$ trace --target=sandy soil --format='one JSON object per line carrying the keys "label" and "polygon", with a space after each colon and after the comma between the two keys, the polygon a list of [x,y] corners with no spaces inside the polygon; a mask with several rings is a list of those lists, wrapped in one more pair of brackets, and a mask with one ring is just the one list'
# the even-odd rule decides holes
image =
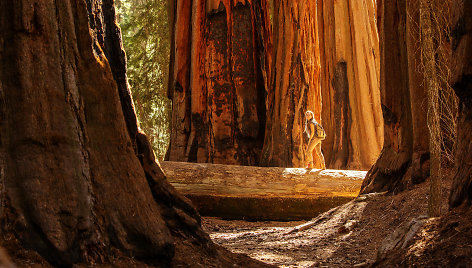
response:
{"label": "sandy soil", "polygon": [[[370,265],[376,260],[377,250],[385,238],[401,225],[426,214],[427,210],[429,183],[423,183],[397,195],[387,194],[372,194],[360,197],[348,203],[320,215],[311,221],[303,222],[262,222],[228,221],[217,218],[203,218],[203,227],[217,244],[221,245],[236,253],[243,253],[264,262],[282,267],[362,267]],[[443,182],[442,200],[447,200],[451,181]],[[445,201],[442,210],[445,214],[447,210],[447,202]]]}

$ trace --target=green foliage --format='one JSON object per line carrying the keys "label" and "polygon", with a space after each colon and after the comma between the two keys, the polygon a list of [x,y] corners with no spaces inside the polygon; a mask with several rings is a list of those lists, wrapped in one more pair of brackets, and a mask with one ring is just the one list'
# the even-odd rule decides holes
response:
{"label": "green foliage", "polygon": [[127,56],[128,77],[140,126],[149,137],[157,158],[162,159],[166,151],[169,141],[170,102],[167,97],[166,93],[168,74],[170,44],[166,0],[116,0],[116,4],[119,23],[122,29],[123,42]]}

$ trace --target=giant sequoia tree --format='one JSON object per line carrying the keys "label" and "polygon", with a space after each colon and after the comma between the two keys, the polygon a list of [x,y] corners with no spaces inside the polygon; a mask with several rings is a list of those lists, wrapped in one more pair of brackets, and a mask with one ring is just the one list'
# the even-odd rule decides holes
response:
{"label": "giant sequoia tree", "polygon": [[[383,123],[381,113],[379,86],[379,55],[377,27],[375,23],[375,7],[373,1],[321,1],[317,3],[292,1],[286,2],[275,1],[273,17],[273,45],[271,41],[267,4],[266,0],[244,1],[198,1],[191,4],[186,2],[172,1],[170,8],[172,30],[171,73],[169,84],[169,96],[173,102],[173,108],[171,144],[167,156],[168,160],[278,166],[304,166],[303,113],[308,109],[314,110],[318,120],[322,119],[328,133],[328,138],[323,144],[328,164],[336,168],[368,168],[378,156],[383,142]],[[319,44],[321,39],[321,54]]]}
{"label": "giant sequoia tree", "polygon": [[172,113],[170,145],[166,159],[174,161],[204,162],[249,165],[258,165],[264,136],[265,118],[265,96],[267,89],[267,77],[270,73],[270,54],[268,6],[266,0],[242,1],[196,0],[198,1],[170,1],[171,42],[171,61],[168,94],[172,101]]}
{"label": "giant sequoia tree", "polygon": [[[274,47],[273,64],[268,97],[268,112],[264,145],[261,160],[262,165],[286,167],[301,167],[305,164],[303,132],[304,128],[304,114],[306,110],[313,110],[316,120],[321,122],[321,90],[319,81],[320,73],[319,41],[317,35],[317,16],[316,1],[283,1],[275,1],[274,10]],[[319,161],[315,155],[315,166],[319,166]]]}
{"label": "giant sequoia tree", "polygon": [[[0,125],[1,245],[16,250],[9,253],[14,256],[23,249],[36,252],[53,265],[70,266],[76,263],[87,265],[102,263],[110,265],[119,255],[137,265],[135,260],[158,266],[183,266],[226,267],[243,262],[242,267],[256,267],[261,265],[216,247],[201,229],[199,215],[190,203],[169,185],[154,156],[147,138],[138,128],[126,77],[126,63],[116,22],[112,0],[2,0],[0,4]],[[252,25],[267,23],[256,1],[230,1],[215,5],[210,1],[193,1],[193,7],[186,6],[191,1],[179,1],[173,7],[174,20],[178,22],[173,36],[190,40],[209,39],[212,43],[203,50],[204,43],[198,42],[189,50],[178,46],[186,42],[175,42],[174,76],[183,80],[173,80],[173,97],[180,96],[182,103],[198,104],[178,111],[189,125],[181,138],[190,157],[214,157],[221,160],[224,156],[208,153],[204,141],[223,142],[206,133],[227,133],[225,127],[209,127],[209,122],[226,121],[222,110],[217,110],[216,99],[219,87],[267,84],[262,66],[270,63],[267,56],[258,50],[265,47],[264,31],[250,31],[252,35],[234,35],[237,27],[255,28],[235,24],[237,16],[249,17]],[[381,88],[386,142],[380,158],[371,170],[364,190],[394,190],[403,185],[404,178],[423,179],[427,176],[428,144],[422,135],[428,131],[422,103],[425,93],[421,86],[421,76],[415,68],[418,56],[413,49],[416,32],[410,28],[418,18],[418,12],[404,0],[387,1],[382,5],[381,64]],[[316,12],[312,1],[283,1],[276,5],[277,16],[275,69],[272,76],[273,92],[268,101],[269,114],[279,126],[268,125],[268,136],[279,135],[284,144],[267,143],[267,162],[284,165],[300,162],[300,110],[312,107],[320,118],[319,89],[316,85],[318,68],[316,44]],[[451,34],[453,87],[460,100],[460,107],[454,183],[450,199],[451,207],[472,203],[472,135],[472,1],[456,0],[454,28]],[[255,65],[253,75],[239,76],[241,80],[224,80],[232,74],[245,71],[226,59],[238,48],[232,37],[243,39],[253,45],[252,57],[242,58]],[[243,102],[242,106],[236,106],[231,127],[247,134],[254,130],[238,125],[238,118],[258,105]],[[187,95],[192,88],[213,90],[211,95]],[[282,153],[281,147],[295,144],[297,149]],[[245,154],[243,158],[249,164],[258,154]],[[215,102],[213,108],[201,106],[199,101]],[[308,90],[315,90],[311,98],[301,98]],[[182,67],[201,63],[204,69]],[[233,32],[225,31],[224,25],[233,25]],[[179,9],[188,12],[179,17]],[[251,121],[260,130],[260,122]],[[285,129],[290,136],[280,136]]]}
{"label": "giant sequoia tree", "polygon": [[416,43],[419,39],[419,5],[414,1],[397,0],[393,1],[384,1],[381,6],[380,47],[380,87],[382,102],[382,108],[384,120],[384,146],[378,159],[367,175],[363,185],[362,193],[387,190],[392,191],[404,189],[408,184],[422,182],[429,176],[429,147],[428,138],[426,93],[424,86],[420,65],[421,61],[421,55]]}
{"label": "giant sequoia tree", "polygon": [[321,65],[322,123],[328,135],[323,144],[323,152],[328,166],[337,169],[369,169],[379,156],[383,143],[383,121],[380,100],[379,84],[380,80],[380,59],[378,33],[375,16],[375,3],[371,0],[344,0],[342,1],[318,1],[318,27],[320,42]]}
{"label": "giant sequoia tree", "polygon": [[[34,0],[8,0],[0,2],[0,72],[1,158],[2,246],[17,243],[19,248],[33,249],[52,264],[60,265],[105,263],[118,254],[135,258],[158,265],[197,264],[220,267],[243,260],[214,246],[207,235],[201,230],[199,215],[190,203],[169,185],[155,159],[146,136],[139,132],[126,80],[125,59],[120,40],[120,32],[115,21],[113,1],[76,0],[72,1]],[[14,237],[6,242],[5,237]]]}
{"label": "giant sequoia tree", "polygon": [[472,16],[472,2],[465,0],[456,0],[453,9],[454,13],[452,37],[452,81],[452,86],[460,101],[459,110],[459,117],[457,129],[457,138],[455,162],[455,170],[453,186],[451,191],[450,202],[451,207],[455,207],[465,203],[472,206],[472,156],[470,152],[472,151]]}

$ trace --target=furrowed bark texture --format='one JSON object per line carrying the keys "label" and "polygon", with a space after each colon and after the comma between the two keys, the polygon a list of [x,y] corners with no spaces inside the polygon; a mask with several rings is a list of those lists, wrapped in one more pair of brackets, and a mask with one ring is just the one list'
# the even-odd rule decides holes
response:
{"label": "furrowed bark texture", "polygon": [[427,95],[423,83],[420,66],[421,53],[418,49],[419,31],[418,27],[419,21],[419,3],[415,1],[397,0],[393,1],[384,1],[381,8],[380,46],[381,55],[380,62],[380,86],[384,124],[384,146],[378,159],[367,175],[362,188],[361,193],[381,191],[389,191],[394,192],[403,190],[409,185],[424,181],[429,175],[429,157],[427,115]]}
{"label": "furrowed bark texture", "polygon": [[460,101],[459,108],[459,114],[457,132],[454,179],[449,201],[450,207],[455,207],[465,203],[470,206],[472,203],[472,109],[472,18],[470,15],[472,11],[472,1],[459,0],[455,1],[453,11],[454,17],[452,33],[452,86]]}
{"label": "furrowed bark texture", "polygon": [[197,1],[171,1],[172,23],[171,22],[172,43],[169,90],[168,94],[172,101],[172,126],[170,144],[166,159],[173,161],[201,162],[252,165],[258,165],[262,146],[266,119],[265,108],[265,97],[267,89],[267,76],[270,72],[270,28],[268,14],[268,5],[266,0],[243,1],[195,0]]}
{"label": "furrowed bark texture", "polygon": [[187,256],[192,251],[204,265],[221,267],[236,262],[232,255],[214,246],[201,228],[199,215],[190,202],[167,183],[164,175],[157,163],[146,136],[139,132],[126,79],[125,60],[115,19],[112,1],[77,0],[73,1],[35,0],[9,0],[0,2],[0,86],[1,202],[2,237],[12,235],[22,247],[36,251],[53,265],[69,266],[75,263],[93,264],[109,262],[118,253],[154,264],[166,266],[191,264],[194,260]]}
{"label": "furrowed bark texture", "polygon": [[[261,159],[261,165],[266,166],[293,167],[303,167],[306,162],[304,154],[305,143],[303,138],[304,122],[304,114],[306,110],[312,110],[317,121],[321,123],[321,103],[319,42],[317,34],[317,9],[315,1],[284,1],[275,1],[274,8],[274,50],[270,89],[267,101],[267,122],[263,149]],[[318,157],[314,154],[315,167],[321,167]]]}
{"label": "furrowed bark texture", "polygon": [[376,10],[377,26],[379,30],[382,24],[382,12],[383,4],[384,0],[375,0],[376,4]]}
{"label": "furrowed bark texture", "polygon": [[378,34],[375,16],[377,12],[375,2],[371,0],[353,1],[355,0],[329,1],[318,1],[318,30],[320,38],[321,70],[321,83],[323,104],[322,115],[322,123],[328,135],[323,144],[323,152],[328,167],[339,169],[369,169],[375,162],[379,155],[382,148],[384,136],[380,93],[379,89],[380,77],[379,69],[380,59]]}
{"label": "furrowed bark texture", "polygon": [[427,121],[429,130],[430,168],[430,190],[428,202],[428,215],[431,217],[439,217],[441,205],[440,202],[441,190],[440,186],[441,178],[441,150],[440,115],[439,111],[440,99],[439,101],[440,92],[438,74],[436,68],[436,51],[434,39],[433,20],[433,3],[425,0],[420,0],[420,7],[421,46],[424,67],[425,85],[428,98],[428,110]]}

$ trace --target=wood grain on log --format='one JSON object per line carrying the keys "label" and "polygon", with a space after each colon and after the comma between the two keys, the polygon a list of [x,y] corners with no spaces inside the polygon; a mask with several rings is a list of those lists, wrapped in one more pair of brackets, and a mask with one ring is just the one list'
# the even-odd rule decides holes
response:
{"label": "wood grain on log", "polygon": [[169,181],[178,191],[191,199],[203,215],[208,215],[238,218],[290,219],[299,218],[310,218],[334,206],[344,203],[357,196],[366,173],[362,171],[327,170],[294,168],[264,167],[255,167],[213,164],[174,162],[165,162],[160,163]]}

